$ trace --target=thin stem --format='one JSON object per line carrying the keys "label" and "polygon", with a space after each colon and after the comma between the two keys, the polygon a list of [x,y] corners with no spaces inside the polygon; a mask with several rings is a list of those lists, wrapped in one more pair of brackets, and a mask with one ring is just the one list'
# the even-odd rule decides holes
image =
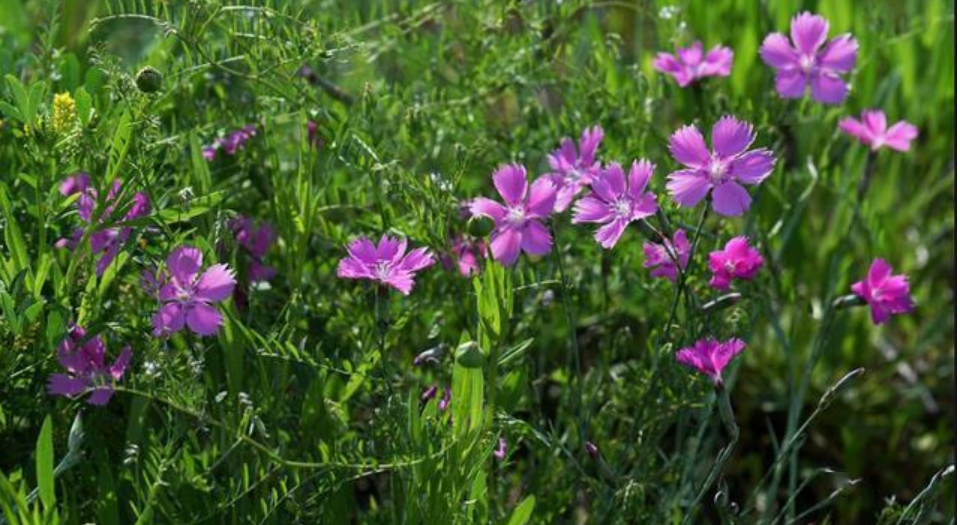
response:
{"label": "thin stem", "polygon": [[582,443],[586,438],[586,424],[583,412],[583,406],[582,383],[583,379],[579,343],[576,331],[575,319],[568,289],[569,283],[566,277],[565,268],[555,227],[551,224],[552,233],[555,241],[553,253],[558,270],[561,284],[560,288],[562,302],[566,317],[566,323],[568,328],[570,357],[568,360],[572,362],[576,378],[574,392],[576,403],[575,408],[578,424],[578,443]]}
{"label": "thin stem", "polygon": [[729,393],[722,383],[716,386],[718,412],[729,438],[728,444],[724,447],[714,463],[708,475],[687,512],[681,525],[685,525],[690,522],[695,513],[697,506],[714,484],[732,455],[739,440],[739,429],[737,425],[730,400]]}
{"label": "thin stem", "polygon": [[691,246],[687,264],[685,268],[680,264],[680,260],[676,261],[679,276],[676,290],[667,323],[662,333],[664,341],[669,341],[670,332],[675,321],[681,296],[687,294],[686,277],[694,265],[697,248],[701,237],[702,231],[709,209],[709,204],[704,202],[703,208],[694,236]]}

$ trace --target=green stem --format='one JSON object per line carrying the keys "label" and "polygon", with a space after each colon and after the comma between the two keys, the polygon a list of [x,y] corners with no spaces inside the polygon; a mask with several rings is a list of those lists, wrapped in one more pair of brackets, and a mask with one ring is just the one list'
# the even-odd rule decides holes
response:
{"label": "green stem", "polygon": [[576,331],[576,322],[568,290],[569,283],[566,277],[565,267],[560,250],[559,241],[555,227],[551,225],[552,232],[554,239],[554,257],[559,273],[562,304],[565,312],[569,338],[569,347],[570,355],[568,361],[571,361],[576,377],[574,391],[575,409],[578,425],[578,443],[582,443],[586,438],[586,423],[583,411],[583,390],[582,383],[583,379],[579,343]]}
{"label": "green stem", "polygon": [[719,477],[734,451],[739,438],[739,428],[736,422],[728,391],[721,382],[716,388],[718,412],[729,438],[728,444],[724,447],[714,463],[708,475],[687,512],[681,525],[687,525],[696,513],[697,507]]}

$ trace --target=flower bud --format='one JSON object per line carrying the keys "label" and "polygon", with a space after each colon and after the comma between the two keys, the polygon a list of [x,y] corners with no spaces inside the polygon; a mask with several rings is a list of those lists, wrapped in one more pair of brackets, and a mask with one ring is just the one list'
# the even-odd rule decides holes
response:
{"label": "flower bud", "polygon": [[833,308],[838,310],[866,305],[867,303],[864,299],[854,294],[848,294],[850,295],[841,296],[834,300],[833,304]]}
{"label": "flower bud", "polygon": [[161,89],[163,78],[162,74],[155,68],[148,66],[143,68],[137,73],[136,80],[136,84],[139,90],[144,93],[153,93],[158,91]]}
{"label": "flower bud", "polygon": [[494,224],[492,220],[487,217],[481,216],[472,216],[468,222],[468,232],[472,237],[484,238],[492,232],[494,228]]}

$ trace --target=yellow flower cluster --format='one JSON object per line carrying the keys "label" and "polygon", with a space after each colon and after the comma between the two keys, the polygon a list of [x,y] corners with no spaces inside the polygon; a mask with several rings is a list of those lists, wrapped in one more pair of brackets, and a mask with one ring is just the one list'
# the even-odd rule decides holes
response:
{"label": "yellow flower cluster", "polygon": [[77,121],[77,115],[76,104],[69,92],[56,94],[54,97],[53,104],[53,111],[51,125],[54,132],[58,135],[64,134],[72,129]]}

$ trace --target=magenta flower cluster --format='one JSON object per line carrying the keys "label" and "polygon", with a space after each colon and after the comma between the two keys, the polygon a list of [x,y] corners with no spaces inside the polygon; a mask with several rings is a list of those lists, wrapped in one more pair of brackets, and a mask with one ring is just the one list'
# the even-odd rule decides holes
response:
{"label": "magenta flower cluster", "polygon": [[223,151],[227,156],[232,156],[245,145],[245,143],[257,135],[257,126],[250,124],[231,132],[224,137],[218,137],[210,144],[203,147],[202,152],[204,158],[208,161],[213,161],[216,157],[218,151]]}

